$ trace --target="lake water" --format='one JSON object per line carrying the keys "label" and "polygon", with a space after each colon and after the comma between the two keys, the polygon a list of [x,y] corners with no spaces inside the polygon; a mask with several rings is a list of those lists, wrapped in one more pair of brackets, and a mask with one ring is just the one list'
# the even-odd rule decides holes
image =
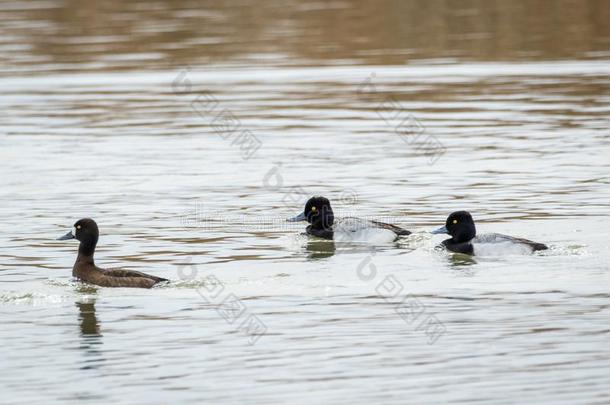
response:
{"label": "lake water", "polygon": [[[0,325],[0,403],[312,403],[608,403],[610,399],[610,264],[610,7],[607,1],[504,2],[376,1],[283,2],[91,1],[43,1],[0,3]],[[330,198],[337,214],[389,220],[415,232],[395,244],[377,247],[309,241],[301,235],[305,225],[284,222],[301,211],[306,198],[317,193]],[[480,231],[500,232],[548,243],[551,249],[538,255],[470,258],[434,250],[443,237],[427,234],[458,208],[472,211]],[[70,275],[77,248],[75,241],[55,241],[81,217],[94,217],[102,230],[95,262],[102,267],[135,269],[170,278],[172,283],[149,290],[96,288],[75,282]]]}

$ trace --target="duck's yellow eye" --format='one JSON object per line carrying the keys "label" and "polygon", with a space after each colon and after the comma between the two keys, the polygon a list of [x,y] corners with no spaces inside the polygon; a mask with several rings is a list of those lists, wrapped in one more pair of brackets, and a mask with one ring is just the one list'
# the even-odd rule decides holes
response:
{"label": "duck's yellow eye", "polygon": [[75,228],[80,229],[81,229],[81,225],[79,225]]}
{"label": "duck's yellow eye", "polygon": [[316,212],[317,210],[317,209],[314,205],[311,209],[312,212]]}
{"label": "duck's yellow eye", "polygon": [[457,224],[458,222],[459,221],[455,219],[451,222],[454,224]]}

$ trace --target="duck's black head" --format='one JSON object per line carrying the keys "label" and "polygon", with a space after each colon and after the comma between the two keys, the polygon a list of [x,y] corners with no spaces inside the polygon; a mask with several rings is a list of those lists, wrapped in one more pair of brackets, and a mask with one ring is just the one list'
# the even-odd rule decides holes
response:
{"label": "duck's black head", "polygon": [[453,242],[460,243],[469,241],[476,236],[476,229],[473,218],[469,212],[465,211],[456,211],[449,215],[444,226],[432,232],[436,234],[445,233],[452,236]]}
{"label": "duck's black head", "polygon": [[58,239],[59,240],[77,239],[81,242],[80,248],[83,252],[92,254],[99,237],[99,230],[95,221],[89,218],[85,218],[78,221],[74,225],[74,229]]}
{"label": "duck's black head", "polygon": [[287,220],[291,222],[304,221],[305,220],[317,229],[327,229],[333,226],[334,220],[334,215],[331,207],[330,202],[327,198],[319,196],[314,196],[308,200],[302,213],[293,218]]}

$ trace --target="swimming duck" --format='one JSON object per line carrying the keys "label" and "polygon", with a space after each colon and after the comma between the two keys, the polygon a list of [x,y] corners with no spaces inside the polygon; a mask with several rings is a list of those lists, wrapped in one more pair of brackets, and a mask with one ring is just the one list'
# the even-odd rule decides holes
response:
{"label": "swimming duck", "polygon": [[105,270],[96,266],[93,258],[96,245],[98,241],[99,233],[98,227],[95,221],[88,218],[77,221],[74,225],[74,229],[57,240],[64,240],[75,239],[80,241],[78,253],[73,269],[73,276],[85,282],[105,287],[119,287],[150,288],[156,284],[169,280],[136,271],[116,269]]}
{"label": "swimming duck", "polygon": [[474,221],[470,213],[466,211],[459,211],[451,213],[446,221],[446,225],[432,232],[434,234],[449,234],[451,238],[444,240],[441,244],[448,250],[457,253],[462,253],[470,255],[483,255],[503,253],[514,254],[514,253],[527,254],[537,251],[549,249],[545,244],[534,242],[530,240],[494,233],[477,235]]}
{"label": "swimming duck", "polygon": [[394,225],[376,221],[367,220],[351,217],[347,217],[335,220],[332,208],[330,202],[327,198],[319,196],[314,196],[307,201],[303,212],[296,216],[287,220],[290,222],[307,221],[310,225],[305,229],[307,234],[313,236],[329,240],[334,240],[340,242],[353,242],[386,243],[394,241],[400,236],[412,234],[409,231]]}

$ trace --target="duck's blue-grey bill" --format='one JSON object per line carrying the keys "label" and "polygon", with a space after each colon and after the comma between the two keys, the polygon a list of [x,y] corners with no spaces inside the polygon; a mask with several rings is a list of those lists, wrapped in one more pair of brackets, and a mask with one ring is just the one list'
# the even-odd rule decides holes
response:
{"label": "duck's blue-grey bill", "polygon": [[73,239],[75,238],[71,231],[56,239],[59,240],[66,240]]}
{"label": "duck's blue-grey bill", "polygon": [[443,226],[431,232],[433,234],[448,234],[448,230],[447,230],[446,226]]}
{"label": "duck's blue-grey bill", "polygon": [[306,216],[304,213],[300,213],[300,214],[292,218],[287,219],[288,222],[295,222],[304,221],[306,220]]}

